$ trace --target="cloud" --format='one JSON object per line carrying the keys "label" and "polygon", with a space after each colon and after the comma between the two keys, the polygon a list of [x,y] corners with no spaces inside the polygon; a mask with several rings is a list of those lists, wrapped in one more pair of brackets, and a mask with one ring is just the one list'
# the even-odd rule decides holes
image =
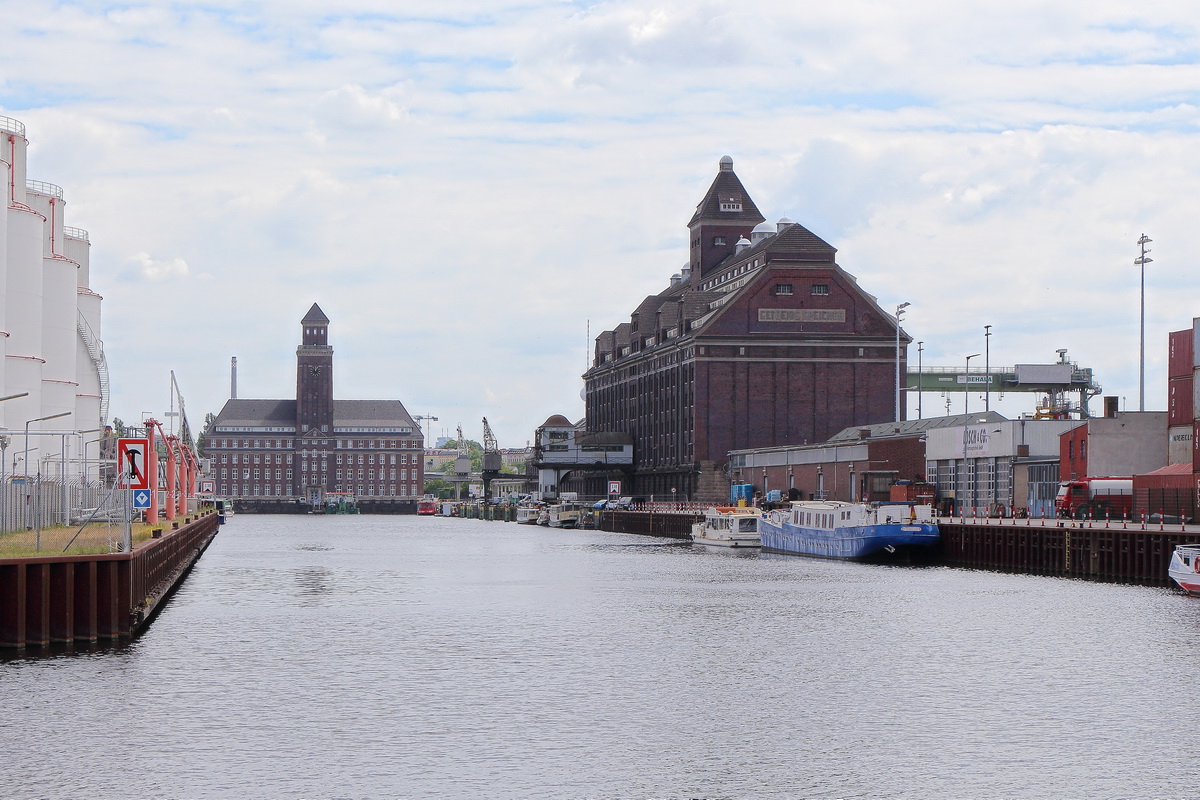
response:
{"label": "cloud", "polygon": [[[1200,37],[1194,15],[1174,2],[1016,2],[994,7],[916,0],[901,7],[865,0],[831,4],[657,0],[461,2],[349,0],[335,8],[311,0],[109,8],[35,1],[0,5],[0,26],[11,32],[0,55],[0,112],[28,125],[30,176],[65,188],[68,223],[91,233],[91,285],[105,297],[105,347],[112,363],[114,411],[128,418],[156,402],[167,370],[175,369],[197,417],[225,402],[229,356],[239,355],[244,395],[276,398],[292,392],[298,320],[315,300],[330,314],[342,397],[398,397],[447,428],[487,415],[504,443],[522,443],[548,414],[582,415],[578,393],[591,335],[624,321],[639,300],[662,289],[687,258],[687,221],[727,152],[765,217],[796,219],[839,248],[839,260],[884,307],[910,301],[905,329],[925,342],[925,364],[954,364],[978,347],[982,324],[993,324],[992,363],[1035,362],[1066,346],[1114,393],[1127,394],[1137,375],[1135,241],[1143,230],[1155,239],[1154,263],[1147,274],[1148,396],[1165,398],[1165,378],[1152,356],[1196,313],[1194,181],[1200,173]],[[205,343],[186,350],[158,333],[140,309],[176,306],[180,287],[200,279],[217,301],[172,322],[179,340]]]}
{"label": "cloud", "polygon": [[154,281],[162,281],[177,278],[183,278],[189,276],[189,268],[187,263],[183,258],[161,259],[155,259],[145,252],[140,252],[133,255],[130,260],[137,266],[138,272],[142,277]]}

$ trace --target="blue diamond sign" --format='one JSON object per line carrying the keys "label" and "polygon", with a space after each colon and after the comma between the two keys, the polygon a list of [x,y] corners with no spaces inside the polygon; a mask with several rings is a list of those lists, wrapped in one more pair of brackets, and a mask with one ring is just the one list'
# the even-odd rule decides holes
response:
{"label": "blue diamond sign", "polygon": [[136,509],[148,509],[150,506],[151,494],[149,490],[143,489],[134,490],[133,499],[133,507]]}

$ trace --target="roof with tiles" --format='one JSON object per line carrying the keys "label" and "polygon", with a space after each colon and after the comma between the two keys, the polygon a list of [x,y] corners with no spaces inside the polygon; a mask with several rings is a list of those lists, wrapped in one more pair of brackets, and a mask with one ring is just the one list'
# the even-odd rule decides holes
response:
{"label": "roof with tiles", "polygon": [[[689,223],[689,227],[706,220],[732,224],[745,223],[757,224],[765,220],[733,170],[733,159],[726,156],[721,159],[718,173],[705,196],[697,206],[696,212]],[[722,204],[732,202],[740,206],[740,210],[734,211],[722,210]]]}

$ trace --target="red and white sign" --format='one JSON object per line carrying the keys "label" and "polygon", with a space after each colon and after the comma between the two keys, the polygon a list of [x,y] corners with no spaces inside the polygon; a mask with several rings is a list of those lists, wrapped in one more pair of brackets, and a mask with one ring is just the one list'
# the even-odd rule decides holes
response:
{"label": "red and white sign", "polygon": [[123,484],[128,483],[126,488],[135,489],[150,489],[149,470],[147,460],[149,448],[149,440],[145,438],[120,438],[118,442],[118,464]]}
{"label": "red and white sign", "polygon": [[621,481],[618,480],[614,481],[608,481],[608,493],[611,495],[619,495],[621,490]]}
{"label": "red and white sign", "polygon": [[200,480],[200,493],[207,494],[211,494],[215,492],[215,480]]}

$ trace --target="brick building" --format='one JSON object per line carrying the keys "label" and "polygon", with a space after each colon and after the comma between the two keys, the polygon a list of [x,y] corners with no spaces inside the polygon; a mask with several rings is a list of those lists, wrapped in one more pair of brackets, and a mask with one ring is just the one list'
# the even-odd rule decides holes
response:
{"label": "brick building", "polygon": [[333,349],[328,343],[329,320],[315,303],[302,320],[302,342],[297,349],[297,387],[295,400],[231,398],[217,417],[205,445],[218,495],[239,499],[247,506],[273,510],[289,503],[296,505],[320,504],[330,498],[330,493],[352,494],[363,511],[403,511],[412,506],[423,491],[423,439],[419,428],[399,400],[335,400],[333,394]]}
{"label": "brick building", "polygon": [[[596,338],[593,364],[585,375],[588,431],[629,433],[634,441],[633,493],[710,500],[726,497],[728,452],[742,449],[819,443],[845,428],[894,419],[897,324],[835,261],[836,249],[802,226],[785,219],[767,224],[734,172],[731,158],[723,157],[717,175],[690,222],[690,261],[663,292],[645,299],[626,321]],[[909,338],[901,332],[901,374]]]}

